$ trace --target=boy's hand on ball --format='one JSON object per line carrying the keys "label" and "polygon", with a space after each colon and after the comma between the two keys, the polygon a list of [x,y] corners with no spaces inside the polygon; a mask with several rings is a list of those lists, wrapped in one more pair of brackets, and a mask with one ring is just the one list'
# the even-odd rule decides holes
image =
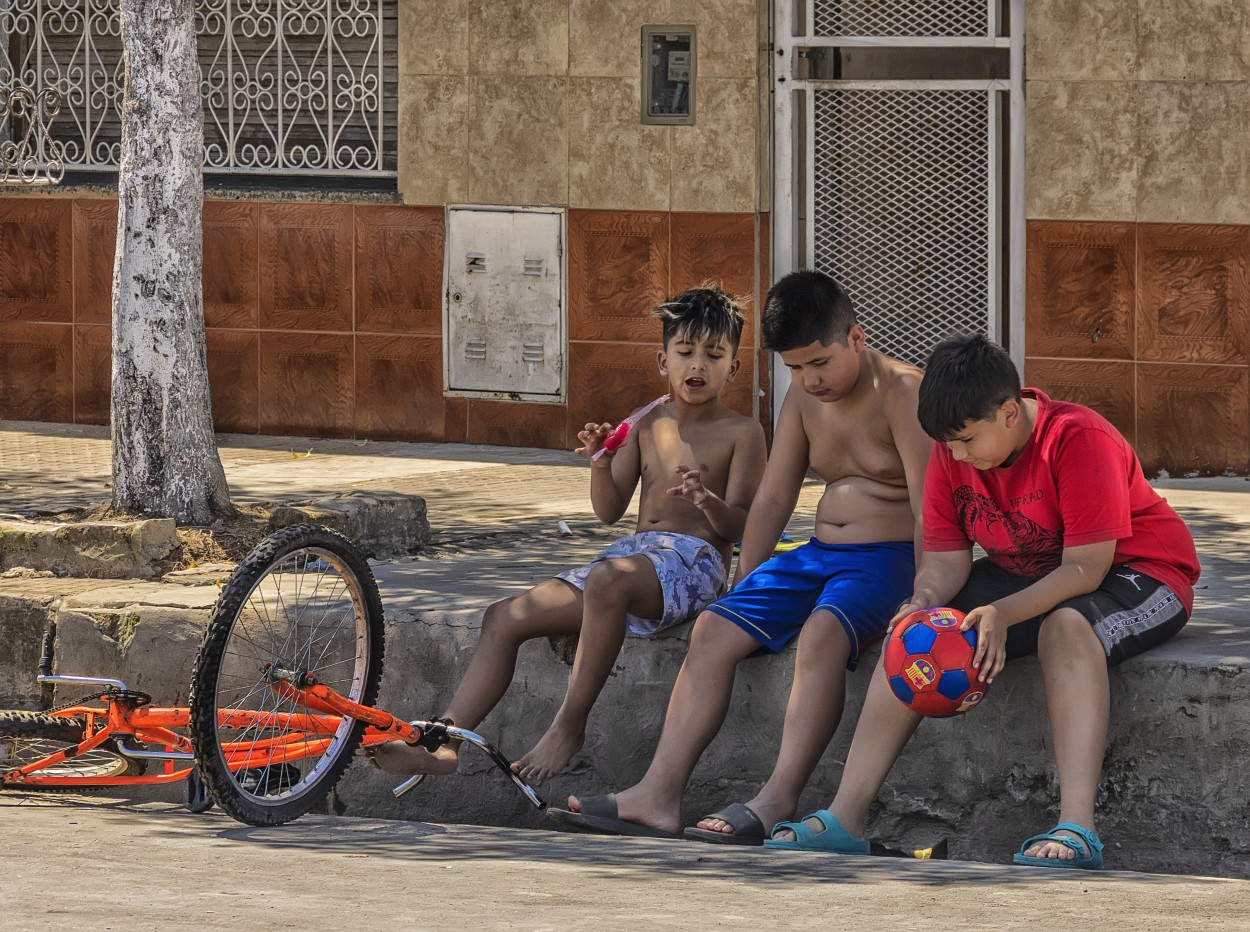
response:
{"label": "boy's hand on ball", "polygon": [[996,608],[992,605],[977,608],[968,613],[960,626],[960,630],[966,631],[974,627],[977,629],[977,645],[972,664],[979,671],[978,680],[989,685],[1007,662],[1005,647],[1007,627],[1002,621]]}

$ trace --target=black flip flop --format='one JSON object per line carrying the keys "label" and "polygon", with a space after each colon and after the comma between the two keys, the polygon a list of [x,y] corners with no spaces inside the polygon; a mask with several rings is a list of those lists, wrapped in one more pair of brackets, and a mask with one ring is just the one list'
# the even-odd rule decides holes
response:
{"label": "black flip flop", "polygon": [[557,808],[549,808],[545,811],[550,817],[564,825],[583,831],[607,835],[672,839],[680,837],[677,832],[669,832],[619,818],[615,794],[599,796],[582,797],[581,810],[576,812]]}
{"label": "black flip flop", "polygon": [[734,831],[727,833],[693,827],[686,828],[683,834],[685,838],[714,844],[752,846],[761,846],[768,835],[763,824],[755,812],[744,804],[734,803],[717,812],[708,815],[703,819],[717,819],[727,822]]}

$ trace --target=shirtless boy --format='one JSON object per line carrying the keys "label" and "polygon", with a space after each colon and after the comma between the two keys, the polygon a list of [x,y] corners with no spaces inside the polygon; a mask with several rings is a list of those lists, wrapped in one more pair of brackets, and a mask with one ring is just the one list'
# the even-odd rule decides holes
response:
{"label": "shirtless boy", "polygon": [[[653,410],[629,431],[623,446],[595,458],[615,425],[588,423],[580,433],[578,453],[590,459],[592,507],[606,525],[622,518],[641,480],[636,533],[616,540],[588,565],[565,571],[520,595],[492,604],[485,613],[479,641],[463,681],[442,716],[461,728],[475,729],[502,698],[512,680],[520,644],[533,638],[579,633],[579,641],[565,698],[546,734],[513,767],[525,780],[540,781],[561,771],[583,744],[588,715],[610,672],[627,632],[644,636],[692,618],[726,590],[732,544],[741,538],[748,508],[763,474],[767,447],[760,424],[727,408],[718,396],[740,367],[736,354],[744,320],[736,300],[716,286],[689,290],[655,309],[663,327],[663,347],[658,354],[659,371],[667,380],[671,401]],[[405,774],[450,774],[457,768],[458,746],[447,745],[434,752],[398,741],[377,747],[371,757],[382,770]]]}
{"label": "shirtless boy", "polygon": [[[691,634],[687,657],[677,679],[656,753],[642,781],[617,795],[569,799],[569,810],[549,810],[555,819],[582,829],[615,834],[670,836],[679,831],[683,793],[696,763],[723,723],[738,662],[763,648],[776,652],[798,636],[796,667],[776,765],[764,787],[746,804],[737,803],[685,830],[687,837],[720,843],[761,845],[773,823],[794,817],[800,793],[838,725],[842,710],[846,669],[853,669],[863,649],[882,635],[897,605],[910,594],[929,441],[916,419],[920,370],[870,349],[847,295],[831,277],[817,271],[799,271],[785,276],[770,290],[762,317],[766,345],[778,352],[794,377],[781,409],[765,475],[747,520],[734,590],[699,615]],[[809,468],[825,482],[812,541],[794,550],[769,558],[792,513]]]}

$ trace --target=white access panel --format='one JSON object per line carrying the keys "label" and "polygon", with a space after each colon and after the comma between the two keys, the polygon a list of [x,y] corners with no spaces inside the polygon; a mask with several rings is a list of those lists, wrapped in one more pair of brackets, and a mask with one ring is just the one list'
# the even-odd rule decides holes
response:
{"label": "white access panel", "polygon": [[447,394],[520,400],[560,402],[565,396],[565,343],[566,325],[563,257],[564,215],[561,210],[456,207],[448,210],[445,256],[444,347],[445,386]]}

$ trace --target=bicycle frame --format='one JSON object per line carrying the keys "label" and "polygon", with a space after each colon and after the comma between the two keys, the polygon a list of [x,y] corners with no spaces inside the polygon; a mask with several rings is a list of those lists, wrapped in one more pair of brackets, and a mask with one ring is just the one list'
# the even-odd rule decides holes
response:
{"label": "bicycle frame", "polygon": [[[33,787],[120,786],[173,783],[187,778],[192,772],[195,755],[189,739],[176,731],[188,727],[190,712],[186,707],[157,707],[146,705],[118,679],[50,675],[41,661],[38,682],[53,684],[88,684],[108,686],[95,699],[107,704],[105,708],[83,705],[65,707],[48,714],[60,717],[84,719],[86,736],[81,743],[0,775],[0,783]],[[323,752],[347,718],[366,723],[361,747],[398,740],[415,745],[430,732],[480,747],[539,810],[547,804],[512,770],[509,760],[477,733],[439,722],[405,721],[386,711],[353,702],[307,675],[274,667],[267,671],[270,688],[284,698],[310,710],[306,713],[285,713],[245,710],[222,711],[217,717],[220,728],[279,727],[297,732],[279,737],[221,744],[231,770],[237,771],[297,761]],[[111,739],[123,756],[164,761],[161,774],[105,777],[40,776],[38,772],[95,749]],[[401,796],[423,779],[414,776],[394,789],[394,796]],[[150,747],[134,747],[134,739]]]}

